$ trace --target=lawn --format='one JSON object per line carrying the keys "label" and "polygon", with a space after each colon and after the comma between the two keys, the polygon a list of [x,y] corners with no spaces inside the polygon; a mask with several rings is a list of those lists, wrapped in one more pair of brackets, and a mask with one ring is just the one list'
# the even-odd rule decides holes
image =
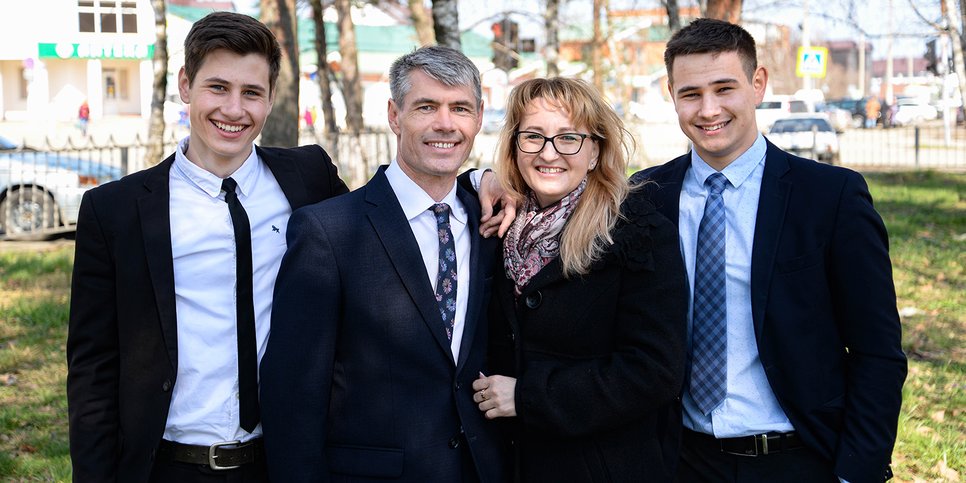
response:
{"label": "lawn", "polygon": [[[903,344],[910,361],[894,459],[895,481],[960,481],[966,471],[966,325],[966,175],[929,172],[866,174],[879,210],[889,228],[898,302],[904,329]],[[50,248],[0,249],[0,481],[70,481],[67,433],[64,347],[72,248],[61,244]]]}

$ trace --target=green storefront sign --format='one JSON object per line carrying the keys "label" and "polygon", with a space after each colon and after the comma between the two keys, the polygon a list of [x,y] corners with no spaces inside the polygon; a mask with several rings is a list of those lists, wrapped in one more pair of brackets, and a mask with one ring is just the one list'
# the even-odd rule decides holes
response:
{"label": "green storefront sign", "polygon": [[154,45],[130,42],[106,43],[92,42],[88,43],[38,43],[38,58],[79,59],[152,59],[154,52]]}

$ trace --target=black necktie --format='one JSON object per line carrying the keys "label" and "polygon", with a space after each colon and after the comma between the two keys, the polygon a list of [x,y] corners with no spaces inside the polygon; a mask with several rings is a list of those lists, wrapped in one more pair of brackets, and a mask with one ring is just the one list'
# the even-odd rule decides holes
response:
{"label": "black necktie", "polygon": [[238,367],[240,402],[240,426],[249,433],[253,432],[259,421],[257,377],[257,358],[255,320],[253,300],[253,268],[250,223],[247,214],[236,193],[237,183],[231,178],[223,179],[222,190],[226,192],[225,199],[228,206],[233,225],[236,251],[236,296]]}

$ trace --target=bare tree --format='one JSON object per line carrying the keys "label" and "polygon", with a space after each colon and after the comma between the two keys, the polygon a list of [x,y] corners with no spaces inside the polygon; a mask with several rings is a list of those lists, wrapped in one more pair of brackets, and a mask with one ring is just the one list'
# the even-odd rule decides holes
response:
{"label": "bare tree", "polygon": [[334,133],[338,131],[332,100],[332,92],[330,80],[330,69],[327,60],[327,50],[325,28],[323,17],[323,8],[320,0],[309,0],[312,11],[315,28],[315,35],[314,44],[317,55],[317,81],[319,85],[321,102],[324,120],[323,129],[324,134]]}
{"label": "bare tree", "polygon": [[423,46],[436,44],[436,40],[434,32],[434,25],[433,18],[430,13],[426,8],[423,0],[408,0],[408,3],[419,44]]}
{"label": "bare tree", "polygon": [[736,24],[740,23],[741,18],[742,0],[702,0],[703,7],[702,14],[705,17],[723,20]]}
{"label": "bare tree", "polygon": [[559,75],[559,68],[557,63],[559,55],[559,39],[558,35],[559,29],[559,0],[546,0],[546,4],[544,14],[544,22],[546,37],[545,57],[547,66],[546,75],[550,77]]}
{"label": "bare tree", "polygon": [[282,51],[280,71],[274,90],[274,106],[263,128],[260,144],[267,146],[279,146],[288,147],[298,145],[299,119],[299,72],[295,0],[261,0],[261,20],[276,35]]}
{"label": "bare tree", "polygon": [[457,50],[461,50],[461,44],[457,0],[432,0],[433,25],[437,44],[453,48]]}
{"label": "bare tree", "polygon": [[681,24],[679,12],[678,1],[676,0],[662,0],[668,15],[668,25],[671,35],[681,28]]}
{"label": "bare tree", "polygon": [[338,14],[339,38],[339,49],[341,56],[340,66],[342,91],[346,109],[346,126],[351,131],[357,133],[363,129],[364,125],[362,113],[363,95],[358,64],[358,52],[354,28],[351,17],[351,0],[335,0],[334,5]]}
{"label": "bare tree", "polygon": [[600,16],[606,0],[593,0],[593,16],[592,20],[593,30],[593,36],[591,48],[591,66],[593,73],[593,85],[603,94],[602,51],[604,46]]}
{"label": "bare tree", "polygon": [[154,11],[156,39],[152,62],[154,75],[151,108],[148,129],[147,149],[144,160],[146,165],[154,165],[161,161],[164,151],[164,143],[165,125],[163,113],[167,87],[167,66],[168,60],[166,22],[166,5],[164,0],[152,0],[152,7]]}

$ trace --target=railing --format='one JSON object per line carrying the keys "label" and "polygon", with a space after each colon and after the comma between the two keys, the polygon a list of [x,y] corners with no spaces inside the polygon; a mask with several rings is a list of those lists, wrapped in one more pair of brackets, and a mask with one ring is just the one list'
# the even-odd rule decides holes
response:
{"label": "railing", "polygon": [[[33,146],[34,150],[0,150],[0,238],[39,238],[74,229],[81,196],[87,189],[129,173],[143,169],[161,160],[144,160],[147,149],[139,137],[131,143],[117,143],[111,139],[101,144],[74,144]],[[940,120],[918,126],[849,130],[839,136],[840,146],[839,164],[856,169],[907,169],[966,170],[966,125],[944,126]],[[355,135],[306,132],[300,133],[300,144],[316,143],[322,145],[336,164],[342,177],[351,188],[361,186],[375,171],[379,165],[389,163],[394,155],[396,139],[392,132],[374,130]],[[636,168],[659,164],[687,151],[687,141],[674,125],[637,124],[632,128],[639,147],[632,163]],[[482,134],[477,137],[467,166],[490,165],[495,151],[496,135]],[[171,133],[165,142],[165,153],[173,152],[178,141]]]}

